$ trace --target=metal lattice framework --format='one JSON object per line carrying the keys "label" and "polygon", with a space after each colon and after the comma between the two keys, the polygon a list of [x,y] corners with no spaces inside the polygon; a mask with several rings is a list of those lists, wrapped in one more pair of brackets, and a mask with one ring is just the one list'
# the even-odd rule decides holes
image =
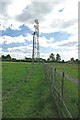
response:
{"label": "metal lattice framework", "polygon": [[33,61],[36,60],[38,60],[40,58],[39,47],[39,24],[38,20],[35,20],[35,22],[34,26],[35,30],[33,34],[33,48],[32,57]]}

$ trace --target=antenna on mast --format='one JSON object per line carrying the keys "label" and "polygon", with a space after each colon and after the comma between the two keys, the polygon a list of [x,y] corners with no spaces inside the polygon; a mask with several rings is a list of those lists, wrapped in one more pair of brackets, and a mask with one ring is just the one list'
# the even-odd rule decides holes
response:
{"label": "antenna on mast", "polygon": [[32,58],[33,63],[34,65],[34,60],[39,60],[40,56],[39,47],[39,23],[37,19],[36,18],[34,25],[35,31],[34,29],[33,38],[33,45]]}

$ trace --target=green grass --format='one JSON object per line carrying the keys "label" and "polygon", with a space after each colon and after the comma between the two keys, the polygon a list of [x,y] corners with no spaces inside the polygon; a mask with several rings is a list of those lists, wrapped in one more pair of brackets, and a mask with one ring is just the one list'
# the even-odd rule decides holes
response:
{"label": "green grass", "polygon": [[72,83],[72,81],[69,81],[69,80],[65,78],[64,83],[64,100],[73,117],[78,117],[78,86]]}
{"label": "green grass", "polygon": [[2,116],[2,64],[0,60],[0,119]]}
{"label": "green grass", "polygon": [[[71,81],[66,78],[64,80],[64,94],[63,99],[70,112],[73,118],[74,116],[74,118],[78,117],[78,87],[75,83]],[[58,70],[63,71],[68,74],[69,74],[73,77],[78,78],[78,66],[75,64],[71,65],[73,64],[68,65],[70,64],[53,64],[54,68],[56,68]],[[55,85],[59,93],[61,92],[61,79],[62,79],[60,74],[58,73],[56,73],[56,80],[54,82],[54,87]],[[63,113],[63,117],[69,117],[67,113],[66,115],[66,112],[63,106],[62,108],[60,105],[60,109],[62,109]]]}
{"label": "green grass", "polygon": [[2,83],[3,87],[2,90],[3,88],[3,93],[4,97],[7,96],[9,91],[14,91],[12,90],[18,89],[16,88],[20,85],[19,82],[24,81],[25,76],[27,72],[27,69],[32,65],[30,64],[25,65],[27,64],[25,63],[16,63],[10,62],[6,62],[2,64],[2,71],[3,69],[2,74],[3,79]]}
{"label": "green grass", "polygon": [[80,65],[76,64],[70,64],[66,63],[62,64],[57,63],[55,64],[51,64],[55,67],[57,67],[55,68],[61,71],[63,71],[68,74],[72,76],[73,77],[78,78],[76,79],[80,78],[78,71],[78,69],[80,66]]}
{"label": "green grass", "polygon": [[[46,76],[46,80],[45,77],[43,64],[35,64],[34,68],[32,68],[32,64],[30,63],[14,62],[3,62],[2,66],[3,68],[2,76],[3,78],[2,80],[3,84],[2,88],[3,92],[3,105],[2,103],[3,111],[3,117],[8,118],[58,118],[58,115],[54,99],[54,97],[51,101],[50,96],[50,90],[49,86],[50,86],[49,80]],[[68,108],[71,114],[74,118],[77,117],[78,113],[78,87],[76,84],[69,80],[65,78],[64,81],[64,101]],[[69,74],[73,77],[78,78],[78,72],[77,74],[78,68],[79,67],[75,64],[53,64],[53,67],[59,69],[57,70],[63,71],[68,74]],[[54,85],[56,86],[59,93],[60,93],[61,89],[61,75],[60,75],[57,73],[56,81],[54,81]],[[64,118],[69,117],[67,113],[62,105],[58,99],[56,97],[56,103],[58,100],[58,106],[62,112]],[[26,78],[26,82],[25,80]]]}
{"label": "green grass", "polygon": [[[49,86],[47,82],[45,80],[43,65],[44,64],[41,64],[35,65],[34,69],[31,70],[31,64],[29,63],[18,63],[4,62],[2,66],[3,67],[3,71],[2,75],[3,77],[2,82],[3,80],[3,106],[2,104],[3,110],[3,117],[8,118],[53,118],[57,117],[57,114],[55,110],[56,108],[54,102],[54,100],[52,104],[49,95]],[[26,82],[25,81],[25,77],[27,73],[28,72],[28,75]],[[28,70],[30,71],[29,73]]]}

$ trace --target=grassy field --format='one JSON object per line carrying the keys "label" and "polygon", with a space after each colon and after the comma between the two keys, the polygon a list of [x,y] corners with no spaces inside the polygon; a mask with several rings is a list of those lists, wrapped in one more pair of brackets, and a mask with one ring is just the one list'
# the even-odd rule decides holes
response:
{"label": "grassy field", "polygon": [[80,80],[80,75],[78,69],[79,71],[80,65],[76,64],[70,64],[66,63],[62,64],[56,63],[55,64],[51,64],[57,69],[63,71],[68,74],[72,76],[73,77],[77,78],[78,79],[79,78]]}
{"label": "grassy field", "polygon": [[57,112],[56,111],[56,107],[54,102],[52,103],[50,99],[49,92],[49,87],[48,82],[46,82],[44,74],[44,69],[43,64],[35,65],[35,66],[32,70],[32,64],[30,63],[20,63],[22,62],[17,63],[7,62],[3,62],[2,65],[3,70],[2,74],[3,78],[2,80],[3,84],[2,86],[3,94],[2,99],[3,99],[2,103],[3,102],[2,106],[3,108],[2,114],[3,118],[57,118],[58,116]]}
{"label": "grassy field", "polygon": [[[64,80],[64,90],[63,99],[67,107],[70,112],[70,113],[72,116],[73,117],[78,117],[78,87],[74,82],[69,80],[65,77]],[[79,75],[78,74],[78,68],[79,66],[75,64],[53,64],[53,67],[57,69],[58,70],[63,71],[68,74],[71,75],[71,76],[76,78],[77,80]],[[60,94],[61,92],[61,83],[62,77],[58,72],[56,75],[56,81],[54,81],[54,84]],[[66,110],[65,112],[63,108],[63,113],[66,113]]]}
{"label": "grassy field", "polygon": [[[58,118],[59,116],[56,106],[55,102],[55,98],[51,99],[50,96],[49,80],[47,79],[45,79],[44,68],[43,64],[35,64],[33,69],[32,64],[32,63],[13,62],[3,62],[2,65],[3,70],[2,75],[2,95],[3,93],[2,99],[3,105],[2,103],[3,111],[2,116],[5,118]],[[76,84],[69,80],[65,78],[64,81],[64,101],[70,112],[72,116],[73,117],[77,117],[78,113],[78,87]],[[78,67],[75,63],[74,65],[70,64],[52,64],[54,68],[56,68],[61,71],[63,71],[68,74],[77,79],[78,77]],[[54,84],[60,94],[61,88],[61,76],[57,73],[56,82],[55,80]],[[61,110],[63,114],[63,117],[69,117],[67,114],[67,113],[62,105],[58,99],[56,97],[56,103],[58,100],[58,106]]]}
{"label": "grassy field", "polygon": [[0,119],[2,116],[2,63],[0,61]]}

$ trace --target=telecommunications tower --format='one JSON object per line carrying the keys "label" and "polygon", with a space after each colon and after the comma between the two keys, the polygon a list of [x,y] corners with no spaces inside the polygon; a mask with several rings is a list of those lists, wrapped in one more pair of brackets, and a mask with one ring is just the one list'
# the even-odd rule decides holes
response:
{"label": "telecommunications tower", "polygon": [[35,20],[34,27],[35,31],[34,29],[33,38],[33,46],[32,57],[33,63],[34,61],[35,60],[39,60],[40,56],[39,49],[39,24],[38,20]]}

